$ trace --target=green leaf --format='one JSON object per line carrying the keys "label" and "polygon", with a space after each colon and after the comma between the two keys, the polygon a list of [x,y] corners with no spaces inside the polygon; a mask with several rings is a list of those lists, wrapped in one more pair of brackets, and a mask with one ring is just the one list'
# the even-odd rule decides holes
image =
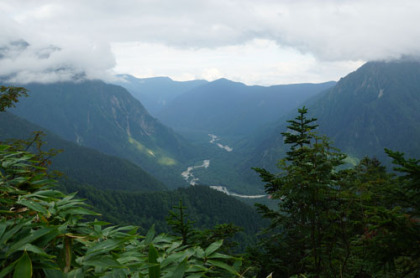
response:
{"label": "green leaf", "polygon": [[149,263],[153,264],[157,264],[149,267],[149,278],[160,278],[160,266],[158,263],[157,259],[159,255],[158,252],[152,243],[149,248],[149,252],[148,259]]}
{"label": "green leaf", "polygon": [[203,259],[205,256],[204,250],[200,247],[199,246],[195,248],[194,247],[196,257],[201,258],[199,259]]}
{"label": "green leaf", "polygon": [[208,271],[209,269],[206,267],[200,264],[193,264],[195,265],[190,265],[188,269],[187,268],[186,272],[198,272],[203,273]]}
{"label": "green leaf", "polygon": [[124,240],[120,240],[108,239],[109,240],[102,241],[90,248],[88,250],[86,254],[86,259],[88,259],[91,257],[96,256],[99,254],[103,253],[107,253],[120,246]]}
{"label": "green leaf", "polygon": [[208,258],[215,259],[231,259],[234,257],[225,254],[219,253],[213,253],[213,254],[208,257]]}
{"label": "green leaf", "polygon": [[195,274],[190,275],[185,278],[199,278],[203,277],[203,274],[199,273],[195,273]]}
{"label": "green leaf", "polygon": [[236,275],[239,276],[239,274],[234,268],[230,266],[225,263],[218,261],[212,260],[208,260],[209,263],[213,265],[226,270],[231,273]]}
{"label": "green leaf", "polygon": [[[79,215],[92,215],[99,216],[100,214],[90,210],[86,209],[82,207],[76,207],[63,211],[66,213],[64,214]],[[62,211],[60,211],[60,214],[64,212]]]}
{"label": "green leaf", "polygon": [[16,264],[14,273],[13,278],[31,278],[32,276],[32,263],[30,258],[27,252],[25,251],[23,255],[18,260]]}
{"label": "green leaf", "polygon": [[168,273],[163,277],[166,278],[182,278],[184,274],[187,267],[187,261],[186,259],[181,263],[179,264],[173,272]]}
{"label": "green leaf", "polygon": [[[138,255],[136,256],[125,256],[117,259],[117,261],[121,264],[125,265],[132,264],[136,264],[143,261],[141,260],[143,259],[140,257],[142,254],[138,253]],[[144,262],[145,260],[144,258],[143,260]]]}
{"label": "green leaf", "polygon": [[17,204],[20,204],[24,206],[28,207],[28,208],[41,213],[47,217],[47,218],[50,217],[50,214],[47,209],[38,203],[36,202],[23,199],[17,201]]}
{"label": "green leaf", "polygon": [[0,239],[1,239],[4,233],[5,232],[8,225],[7,226],[6,222],[1,222],[0,225]]}
{"label": "green leaf", "polygon": [[13,270],[15,266],[18,261],[18,260],[10,264],[5,268],[0,271],[0,278],[2,278],[6,276],[8,274]]}
{"label": "green leaf", "polygon": [[17,234],[19,230],[20,230],[24,227],[26,223],[22,221],[14,226],[11,221],[9,221],[5,224],[12,227],[13,228],[9,230],[2,235],[2,237],[0,237],[0,245],[5,243],[16,234]]}
{"label": "green leaf", "polygon": [[[31,194],[26,195],[25,197],[37,197],[43,199],[47,199],[52,197],[55,198],[62,197],[63,195],[64,194],[59,191],[55,190],[40,190],[36,192]],[[40,181],[35,181],[31,183],[34,185],[44,182],[47,180],[38,180]]]}
{"label": "green leaf", "polygon": [[54,269],[44,269],[44,273],[46,278],[64,278],[66,277],[64,273],[62,271]]}
{"label": "green leaf", "polygon": [[85,277],[82,269],[80,268],[76,269],[71,271],[72,272],[67,273],[66,278],[81,278]]}
{"label": "green leaf", "polygon": [[166,250],[167,253],[171,253],[176,249],[182,245],[182,241],[175,241],[177,242],[173,242],[171,246]]}
{"label": "green leaf", "polygon": [[121,267],[121,265],[120,263],[109,256],[101,256],[101,257],[88,260],[84,261],[83,264],[86,265],[97,267],[101,267],[107,269],[112,268]]}
{"label": "green leaf", "polygon": [[25,250],[36,254],[41,256],[50,257],[54,257],[50,255],[49,255],[42,249],[36,246],[29,243],[28,243],[17,249],[20,250]]}
{"label": "green leaf", "polygon": [[137,277],[131,273],[130,272],[131,276],[126,275],[128,274],[126,270],[120,269],[113,269],[111,273],[102,277],[107,278],[122,278],[133,277]]}
{"label": "green leaf", "polygon": [[163,268],[175,262],[177,263],[185,258],[186,256],[185,252],[177,252],[179,253],[175,253],[171,254],[167,257],[161,262],[161,267]]}
{"label": "green leaf", "polygon": [[223,245],[223,240],[218,240],[220,241],[217,241],[213,243],[209,246],[208,246],[204,252],[205,252],[205,256],[207,257],[214,253],[217,250]]}
{"label": "green leaf", "polygon": [[145,238],[144,243],[147,245],[151,243],[155,235],[155,227],[153,224],[152,226],[147,233]]}
{"label": "green leaf", "polygon": [[31,232],[28,236],[24,238],[12,245],[6,255],[7,256],[18,250],[19,250],[25,245],[28,243],[30,243],[47,234],[53,230],[45,227],[35,231],[33,229]]}

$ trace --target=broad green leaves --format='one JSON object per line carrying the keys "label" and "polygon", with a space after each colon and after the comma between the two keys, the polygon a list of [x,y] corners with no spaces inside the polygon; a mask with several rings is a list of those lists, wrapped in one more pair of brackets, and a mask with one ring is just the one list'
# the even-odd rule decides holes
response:
{"label": "broad green leaves", "polygon": [[205,257],[209,257],[210,256],[223,245],[223,241],[221,240],[218,241],[213,243],[208,247],[206,248],[204,252],[205,256]]}
{"label": "broad green leaves", "polygon": [[30,257],[29,257],[27,252],[25,251],[20,259],[17,261],[14,273],[13,278],[28,278],[32,277],[32,263]]}
{"label": "broad green leaves", "polygon": [[41,167],[37,156],[25,151],[20,151],[8,145],[0,145],[0,278],[13,276],[18,278],[35,277],[63,278],[76,277],[147,277],[151,278],[168,277],[222,277],[238,276],[240,264],[232,264],[241,260],[216,252],[222,245],[222,241],[213,242],[204,250],[199,247],[189,247],[184,245],[177,238],[165,235],[156,235],[153,226],[145,237],[137,235],[137,228],[132,226],[116,227],[97,220],[89,222],[84,218],[88,215],[91,219],[100,215],[88,209],[83,200],[77,199],[75,194],[66,195],[58,191],[51,189],[56,183],[47,176],[45,168]]}
{"label": "broad green leaves", "polygon": [[151,265],[149,268],[149,277],[152,278],[159,278],[160,276],[160,266],[157,260],[159,256],[158,252],[152,243],[149,248],[149,252],[148,261]]}

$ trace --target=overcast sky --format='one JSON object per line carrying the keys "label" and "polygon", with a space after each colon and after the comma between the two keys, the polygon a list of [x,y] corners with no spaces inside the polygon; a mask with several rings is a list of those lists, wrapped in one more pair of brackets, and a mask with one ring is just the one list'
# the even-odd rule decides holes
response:
{"label": "overcast sky", "polygon": [[116,73],[127,73],[139,77],[168,76],[176,80],[206,79],[211,80],[223,77],[248,84],[270,85],[337,80],[346,75],[367,61],[398,58],[403,55],[416,56],[420,55],[420,1],[415,0],[208,0],[15,0],[0,0],[0,75],[6,75],[15,81],[23,82],[38,81],[47,82],[70,79],[75,75],[108,80]]}

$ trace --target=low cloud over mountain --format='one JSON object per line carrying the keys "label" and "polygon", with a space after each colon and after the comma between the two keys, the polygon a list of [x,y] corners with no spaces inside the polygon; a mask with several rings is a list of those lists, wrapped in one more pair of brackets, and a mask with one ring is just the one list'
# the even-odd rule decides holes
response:
{"label": "low cloud over mountain", "polygon": [[[182,0],[136,1],[132,0],[114,1],[107,0],[101,1],[54,1],[48,0],[36,1],[14,0],[0,3],[0,23],[2,27],[0,34],[0,74],[9,76],[18,81],[54,81],[71,78],[83,74],[89,78],[104,77],[116,68],[130,70],[132,74],[153,76],[167,70],[170,76],[196,77],[195,72],[204,77],[209,71],[217,73],[217,78],[222,76],[244,82],[246,78],[256,81],[265,76],[287,76],[289,70],[295,75],[300,74],[310,82],[320,82],[338,78],[359,67],[363,61],[399,58],[403,55],[419,56],[420,28],[417,23],[420,10],[420,2],[415,0],[364,0],[290,1],[275,1],[271,0],[255,1],[226,1],[222,0],[204,1]],[[167,67],[161,70],[156,70],[163,60]],[[178,71],[167,64],[183,66]],[[335,70],[337,77],[328,71],[327,67]],[[293,61],[286,58],[294,54]],[[263,41],[263,45],[254,42]]]}

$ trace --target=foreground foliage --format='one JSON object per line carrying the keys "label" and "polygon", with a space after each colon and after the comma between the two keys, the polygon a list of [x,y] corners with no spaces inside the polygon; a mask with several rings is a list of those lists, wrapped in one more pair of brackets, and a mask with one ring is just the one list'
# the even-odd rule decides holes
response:
{"label": "foreground foliage", "polygon": [[387,173],[376,159],[365,158],[353,169],[343,169],[345,155],[333,148],[327,138],[318,135],[313,131],[317,126],[314,119],[306,118],[307,108],[302,108],[294,120],[289,121],[288,132],[283,133],[285,142],[292,145],[286,157],[279,162],[280,173],[274,174],[259,168],[255,169],[266,184],[266,191],[274,199],[278,200],[278,211],[259,204],[259,211],[272,221],[259,245],[250,251],[250,259],[258,265],[259,278],[273,272],[273,277],[290,277],[296,275],[305,275],[309,277],[418,277],[420,273],[420,220],[419,213],[420,193],[420,169],[419,160],[412,159],[406,160],[401,153],[386,150],[387,154],[394,159],[399,176]]}
{"label": "foreground foliage", "polygon": [[239,276],[240,260],[217,252],[222,245],[222,241],[213,242],[206,248],[185,246],[176,238],[162,234],[156,236],[152,228],[145,237],[138,235],[136,227],[131,226],[121,227],[110,226],[106,223],[96,220],[86,221],[86,216],[90,219],[99,215],[88,209],[82,200],[76,198],[74,194],[66,195],[54,189],[55,181],[48,178],[46,171],[32,153],[14,150],[11,145],[0,145],[0,269],[0,277],[81,277],[126,277],[131,275],[137,277],[226,277]]}

